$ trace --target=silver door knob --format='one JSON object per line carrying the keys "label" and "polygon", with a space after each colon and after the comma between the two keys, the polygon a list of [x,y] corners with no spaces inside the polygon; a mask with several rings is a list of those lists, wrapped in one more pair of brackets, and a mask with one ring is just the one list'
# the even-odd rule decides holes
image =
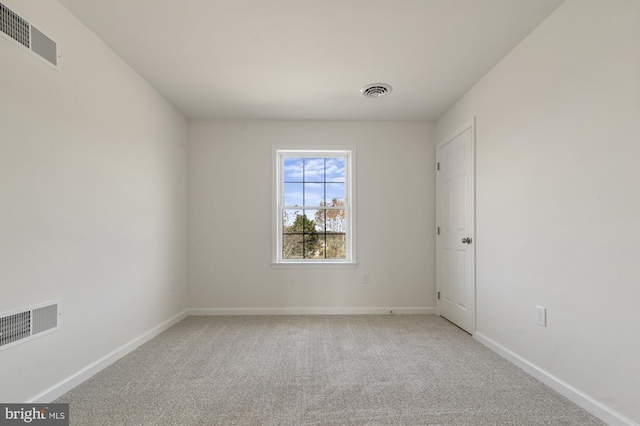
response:
{"label": "silver door knob", "polygon": [[472,238],[468,237],[466,237],[462,239],[461,242],[467,244],[471,244],[472,240]]}

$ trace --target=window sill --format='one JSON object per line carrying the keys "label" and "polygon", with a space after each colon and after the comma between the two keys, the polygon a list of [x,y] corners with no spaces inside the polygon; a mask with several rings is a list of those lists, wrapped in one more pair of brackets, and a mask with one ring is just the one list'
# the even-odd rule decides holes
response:
{"label": "window sill", "polygon": [[275,263],[271,263],[271,267],[275,269],[283,268],[284,269],[327,269],[325,268],[343,269],[356,268],[358,264],[357,262],[277,262],[279,263],[273,262]]}

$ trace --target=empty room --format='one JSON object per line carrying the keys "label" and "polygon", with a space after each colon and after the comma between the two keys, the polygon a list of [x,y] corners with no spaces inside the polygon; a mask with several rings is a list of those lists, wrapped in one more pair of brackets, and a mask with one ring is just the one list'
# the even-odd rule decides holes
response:
{"label": "empty room", "polygon": [[640,425],[640,280],[640,0],[333,0],[0,0],[0,424],[158,425]]}

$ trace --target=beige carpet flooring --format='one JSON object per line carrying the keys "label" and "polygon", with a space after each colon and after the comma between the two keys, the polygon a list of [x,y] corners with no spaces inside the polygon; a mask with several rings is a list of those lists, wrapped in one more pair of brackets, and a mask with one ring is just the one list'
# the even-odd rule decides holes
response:
{"label": "beige carpet flooring", "polygon": [[189,317],[129,354],[55,401],[70,403],[71,425],[454,425],[569,425],[584,426],[605,424],[475,341],[467,334],[440,317],[429,315],[376,315],[332,316],[235,316]]}

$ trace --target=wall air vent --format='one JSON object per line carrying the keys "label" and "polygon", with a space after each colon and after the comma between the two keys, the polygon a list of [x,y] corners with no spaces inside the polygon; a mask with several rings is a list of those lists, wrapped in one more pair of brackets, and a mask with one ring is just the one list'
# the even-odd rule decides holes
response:
{"label": "wall air vent", "polygon": [[22,17],[17,14],[0,2],[0,33],[8,39],[19,45],[37,57],[43,60],[57,70],[59,57],[57,43],[48,37]]}
{"label": "wall air vent", "polygon": [[0,351],[16,345],[58,330],[61,326],[60,300],[36,305],[13,311],[0,314]]}
{"label": "wall air vent", "polygon": [[28,22],[0,3],[0,31],[24,46],[28,48],[30,47],[30,40],[29,35],[30,25]]}
{"label": "wall air vent", "polygon": [[32,42],[31,47],[32,51],[53,65],[57,67],[57,47],[56,43],[41,32],[36,28],[32,26],[31,29],[31,40]]}

